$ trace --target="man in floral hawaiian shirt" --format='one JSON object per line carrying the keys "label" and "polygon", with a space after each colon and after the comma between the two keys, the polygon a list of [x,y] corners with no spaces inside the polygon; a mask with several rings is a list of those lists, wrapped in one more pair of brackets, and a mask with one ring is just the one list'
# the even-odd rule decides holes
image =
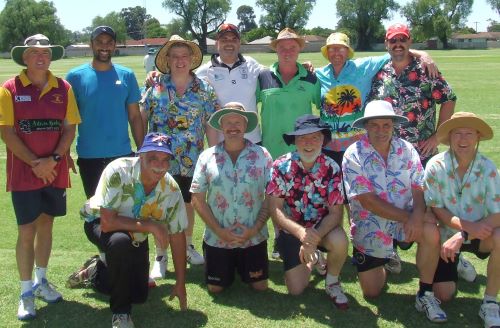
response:
{"label": "man in floral hawaiian shirt", "polygon": [[342,226],[342,217],[343,191],[339,165],[321,152],[322,146],[329,142],[331,137],[329,126],[321,121],[317,116],[306,114],[296,119],[294,131],[282,135],[285,143],[289,145],[295,144],[296,150],[280,157],[274,162],[271,181],[265,190],[270,197],[270,213],[273,220],[280,229],[277,245],[284,264],[285,280],[289,294],[300,295],[308,285],[312,268],[319,257],[319,249],[327,252],[327,274],[325,284],[325,291],[339,309],[348,309],[348,301],[339,282],[339,275],[347,256],[348,240]]}
{"label": "man in floral hawaiian shirt", "polygon": [[133,327],[130,314],[132,303],[143,303],[147,300],[149,262],[147,234],[152,233],[161,246],[165,246],[168,239],[170,243],[176,275],[176,282],[171,293],[171,299],[178,296],[181,309],[185,309],[187,305],[185,283],[186,256],[185,231],[187,227],[186,211],[178,185],[167,171],[173,154],[171,138],[161,133],[148,133],[139,151],[139,157],[118,159],[110,163],[105,169],[99,181],[96,194],[88,200],[81,211],[82,218],[89,223],[85,231],[90,241],[105,251],[106,263],[100,260],[92,261],[69,277],[67,286],[73,288],[79,287],[88,282],[97,290],[110,295],[110,305],[113,315],[112,319],[113,327]]}
{"label": "man in floral hawaiian shirt", "polygon": [[241,103],[230,102],[210,117],[209,124],[215,129],[222,132],[224,140],[215,146],[204,151],[198,159],[191,189],[193,196],[193,205],[206,225],[203,248],[206,262],[205,269],[205,276],[209,291],[217,293],[230,286],[234,280],[235,269],[239,273],[243,281],[257,290],[267,290],[268,269],[267,246],[268,232],[267,228],[268,208],[265,198],[265,187],[269,180],[272,160],[266,149],[244,138],[245,133],[251,132],[258,126],[258,115],[254,112],[246,111]]}
{"label": "man in floral hawaiian shirt", "polygon": [[351,234],[353,246],[353,257],[358,273],[358,277],[364,296],[369,298],[376,297],[381,293],[386,281],[386,271],[384,267],[393,252],[393,239],[409,242],[414,241],[418,243],[416,263],[419,271],[420,286],[416,299],[416,307],[418,311],[426,311],[428,319],[434,322],[443,322],[447,320],[446,315],[441,309],[432,291],[433,278],[439,258],[439,234],[435,221],[424,222],[426,208],[423,195],[423,169],[416,151],[410,143],[393,135],[395,126],[408,120],[405,116],[396,115],[390,103],[382,100],[376,100],[368,103],[365,109],[364,117],[354,121],[353,127],[366,129],[367,134],[347,149],[343,161],[344,184],[349,201],[351,221]]}
{"label": "man in floral hawaiian shirt", "polygon": [[500,327],[499,307],[497,297],[500,287],[500,179],[497,168],[493,162],[478,152],[479,141],[491,139],[494,135],[491,127],[475,114],[467,112],[458,112],[438,128],[436,135],[440,142],[451,147],[448,150],[433,157],[429,162],[425,170],[425,199],[440,222],[441,240],[441,256],[434,280],[434,290],[438,298],[443,301],[451,300],[456,293],[458,254],[462,251],[474,253],[479,259],[486,259],[489,255],[486,287],[479,315],[484,321],[484,327]]}

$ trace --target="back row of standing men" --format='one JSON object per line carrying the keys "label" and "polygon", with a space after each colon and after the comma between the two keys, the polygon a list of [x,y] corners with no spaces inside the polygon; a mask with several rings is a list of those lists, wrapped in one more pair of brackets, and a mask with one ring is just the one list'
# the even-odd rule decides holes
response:
{"label": "back row of standing men", "polygon": [[[103,184],[96,190],[101,172],[114,159],[131,154],[127,123],[139,148],[146,130],[162,132],[171,137],[168,141],[174,155],[169,170],[182,191],[189,223],[186,235],[188,258],[203,260],[195,251],[190,238],[194,221],[190,189],[194,194],[196,208],[207,225],[204,248],[205,254],[219,260],[206,265],[206,276],[210,291],[219,291],[230,284],[233,274],[219,271],[231,263],[221,262],[216,249],[240,249],[242,245],[255,245],[258,256],[249,249],[246,258],[249,262],[236,264],[240,273],[244,265],[264,265],[262,240],[245,244],[241,239],[245,234],[249,242],[255,235],[247,234],[240,222],[231,222],[234,226],[220,236],[206,210],[206,189],[199,189],[199,180],[191,183],[205,133],[211,146],[217,144],[216,125],[226,138],[232,134],[221,126],[223,115],[209,126],[209,118],[221,105],[238,99],[249,112],[257,112],[256,102],[261,101],[262,142],[274,158],[294,150],[293,145],[305,152],[300,159],[318,156],[308,140],[302,140],[304,128],[289,132],[297,117],[311,112],[312,102],[320,109],[322,119],[334,133],[333,138],[313,138],[312,144],[324,145],[325,153],[336,161],[337,175],[346,149],[365,134],[352,123],[362,118],[365,103],[371,88],[373,97],[387,100],[409,120],[396,129],[397,134],[412,143],[424,164],[437,150],[438,141],[435,134],[436,103],[441,104],[438,126],[451,117],[456,97],[441,76],[432,72],[426,74],[418,57],[422,53],[409,51],[411,41],[408,28],[400,23],[390,27],[386,35],[386,45],[390,55],[353,60],[353,51],[346,36],[340,33],[331,34],[321,52],[331,63],[313,74],[296,62],[305,41],[291,30],[285,28],[270,45],[278,54],[278,62],[266,70],[250,58],[239,55],[240,35],[235,25],[223,24],[217,34],[218,53],[194,75],[190,72],[201,64],[201,52],[194,43],[173,36],[158,53],[155,64],[165,75],[142,95],[143,119],[139,116],[138,104],[140,97],[135,77],[129,69],[110,63],[116,36],[109,27],[97,27],[92,34],[93,61],[69,72],[67,78],[73,88],[67,88],[68,100],[74,113],[72,94],[74,90],[82,119],[77,140],[78,164],[87,197],[97,194],[84,210],[85,231],[102,253],[101,259],[86,264],[109,269],[111,275],[124,274],[110,263],[119,263],[109,238],[103,241],[103,231],[124,229],[123,225],[112,226],[105,218],[106,228],[99,223],[107,215],[112,218],[123,213],[92,213],[112,200],[96,196],[107,188]],[[331,209],[332,223],[314,227],[316,216],[306,214],[319,209],[305,196],[294,210],[294,198],[287,206],[285,194],[278,193],[278,163],[267,192],[281,200],[271,206],[274,222],[279,224],[278,243],[284,262],[287,287],[292,294],[301,293],[308,283],[311,267],[306,259],[317,257],[316,248],[320,243],[329,253],[327,259],[326,291],[339,308],[347,308],[347,300],[340,286],[338,276],[347,255],[347,242],[341,226],[342,207],[338,202],[342,195],[328,205],[340,205]],[[393,255],[392,239],[402,242],[410,239],[419,242],[419,249],[436,247],[435,242],[423,240],[436,234],[419,234],[417,228],[402,228],[389,222],[387,231],[376,228],[378,220],[363,220],[362,229],[355,223],[364,208],[376,210],[363,202],[377,202],[360,196],[350,204],[352,216],[354,253],[364,296],[377,296],[385,281],[385,274],[381,266]],[[33,258],[32,254],[19,261],[22,290],[19,318],[34,317],[34,308],[26,310],[26,305],[34,294],[48,301],[58,301],[63,297],[47,283],[45,272],[49,254],[36,258],[35,285],[30,282]],[[61,176],[53,171],[58,162],[69,160],[66,153],[73,138],[69,135],[48,151],[38,151],[49,157],[24,156],[35,178],[50,183]],[[422,278],[416,304],[432,321],[445,321],[446,317],[432,294],[433,274],[432,261],[416,258]],[[130,323],[131,302],[144,300],[144,292],[123,294],[123,284],[107,279],[111,286],[101,289],[111,294],[113,321]],[[35,71],[41,66],[47,71],[50,61],[38,62],[49,51],[53,61],[56,47],[49,46],[48,39],[36,36],[12,53],[24,57],[18,63],[28,66],[26,86],[31,81],[28,60],[33,54]],[[22,239],[24,225],[29,227],[31,237],[39,233],[39,216],[50,221],[50,237],[53,217],[62,213],[51,209],[29,214],[30,222],[19,222],[18,207],[27,199],[11,178],[7,183],[20,199],[13,199]],[[242,274],[243,279],[258,289],[267,288],[267,270],[261,269]],[[157,240],[157,271],[163,276],[161,265],[166,266],[166,241],[161,233],[154,233]],[[186,245],[177,238],[171,238],[175,264],[182,262]],[[2,120],[2,136],[16,157],[19,153],[11,138],[8,120]],[[185,291],[181,269],[174,293],[185,307]],[[248,129],[247,139],[260,143],[260,131]],[[78,114],[65,117],[70,127],[79,122]],[[29,252],[29,237],[24,248],[18,242],[18,252]],[[365,190],[370,198],[377,188],[365,185]],[[16,92],[7,81],[8,99]],[[37,90],[43,97],[46,86],[42,82]],[[213,203],[228,201],[221,197],[213,196]],[[52,131],[37,123],[33,128]],[[162,143],[149,135],[151,144]],[[386,126],[374,126],[373,129],[387,130]],[[139,245],[145,239],[138,237],[134,241]],[[170,233],[179,232],[178,228],[170,227]],[[418,251],[426,257],[432,251]],[[237,247],[228,247],[232,238]],[[45,53],[35,53],[46,45]],[[342,184],[337,183],[336,191],[342,190]],[[281,135],[293,136],[292,142]],[[72,131],[65,125],[60,131]],[[132,198],[137,197],[136,191],[129,193]],[[372,85],[372,77],[380,70]],[[117,182],[109,176],[110,184]],[[216,216],[213,205],[210,211]]]}

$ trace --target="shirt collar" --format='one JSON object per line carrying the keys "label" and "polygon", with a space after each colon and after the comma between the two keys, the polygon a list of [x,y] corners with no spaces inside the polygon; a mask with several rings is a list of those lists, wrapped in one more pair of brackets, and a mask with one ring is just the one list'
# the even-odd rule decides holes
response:
{"label": "shirt collar", "polygon": [[227,65],[219,60],[220,56],[219,54],[213,54],[211,57],[211,63],[213,67],[224,67],[229,69],[230,70],[235,68],[241,65],[245,62],[246,62],[245,58],[240,54],[238,54],[238,58],[237,60],[231,67]]}
{"label": "shirt collar", "polygon": [[[23,69],[19,75],[20,80],[23,85],[23,87],[26,87],[32,83],[29,78],[27,74],[27,69]],[[58,86],[58,82],[56,78],[51,72],[50,70],[46,73],[48,74],[47,87],[51,88],[55,88]]]}

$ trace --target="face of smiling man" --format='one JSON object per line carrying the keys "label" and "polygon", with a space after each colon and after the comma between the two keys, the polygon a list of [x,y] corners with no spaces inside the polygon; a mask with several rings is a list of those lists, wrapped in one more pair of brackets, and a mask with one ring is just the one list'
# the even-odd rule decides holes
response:
{"label": "face of smiling man", "polygon": [[102,33],[94,39],[91,43],[92,48],[94,57],[95,60],[104,63],[109,63],[114,52],[115,51],[116,43],[111,36],[105,33]]}
{"label": "face of smiling man", "polygon": [[324,134],[320,131],[312,133],[303,135],[295,136],[295,142],[296,148],[302,162],[306,164],[310,164],[315,162],[317,157],[321,154],[321,149],[323,144],[324,138]]}
{"label": "face of smiling man", "polygon": [[245,118],[241,115],[234,113],[223,115],[220,122],[221,129],[224,136],[224,140],[228,141],[237,140],[242,141],[247,127],[247,122]]}
{"label": "face of smiling man", "polygon": [[412,43],[411,38],[409,38],[405,35],[399,34],[389,39],[385,39],[385,45],[391,57],[392,61],[397,62],[403,61],[407,59],[410,55],[409,50]]}
{"label": "face of smiling man", "polygon": [[193,58],[192,52],[188,45],[180,44],[178,45],[173,45],[169,50],[167,56],[167,61],[171,74],[189,74]]}

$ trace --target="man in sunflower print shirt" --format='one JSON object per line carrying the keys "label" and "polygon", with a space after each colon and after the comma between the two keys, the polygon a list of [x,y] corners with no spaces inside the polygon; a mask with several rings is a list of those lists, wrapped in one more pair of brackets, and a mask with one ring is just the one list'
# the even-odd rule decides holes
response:
{"label": "man in sunflower print shirt", "polygon": [[[171,138],[162,133],[148,133],[145,138],[137,157],[120,158],[110,163],[105,169],[100,179],[95,195],[87,201],[81,211],[81,217],[91,224],[86,225],[86,233],[89,240],[106,252],[106,264],[99,260],[95,265],[76,272],[69,279],[80,283],[85,279],[90,279],[90,283],[96,290],[110,295],[110,305],[113,315],[112,322],[125,320],[130,326],[131,303],[145,303],[148,293],[148,283],[149,261],[147,234],[152,233],[161,246],[165,246],[168,239],[171,246],[176,278],[176,282],[172,290],[171,298],[178,297],[181,309],[185,309],[187,305],[185,283],[186,257],[185,231],[188,225],[185,206],[178,185],[168,172],[173,153],[171,146]],[[76,282],[70,287],[77,287]]]}

